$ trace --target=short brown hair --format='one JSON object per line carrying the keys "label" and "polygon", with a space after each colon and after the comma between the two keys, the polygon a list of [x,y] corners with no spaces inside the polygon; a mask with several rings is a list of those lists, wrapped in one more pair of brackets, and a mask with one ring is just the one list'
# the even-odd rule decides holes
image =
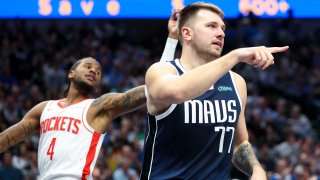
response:
{"label": "short brown hair", "polygon": [[178,25],[179,35],[180,42],[182,43],[181,30],[184,25],[187,24],[190,19],[194,18],[199,10],[208,10],[213,12],[220,16],[223,20],[224,16],[224,12],[217,6],[213,4],[209,3],[200,2],[196,2],[188,5],[182,9],[180,13]]}

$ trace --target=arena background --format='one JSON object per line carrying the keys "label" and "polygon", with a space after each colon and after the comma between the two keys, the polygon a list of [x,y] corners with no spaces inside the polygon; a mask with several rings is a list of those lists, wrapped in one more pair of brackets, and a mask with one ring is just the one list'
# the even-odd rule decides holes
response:
{"label": "arena background", "polygon": [[[82,57],[93,56],[103,65],[103,81],[100,93],[119,91],[120,92],[144,83],[145,71],[151,64],[159,60],[168,34],[167,22],[172,10],[194,1],[170,0],[156,2],[145,0],[132,1],[128,0],[55,0],[34,0],[30,2],[20,0],[0,1],[0,127],[1,131],[18,122],[31,107],[43,100],[61,98],[66,87],[66,73],[72,62]],[[264,71],[259,70],[244,64],[237,65],[233,70],[243,76],[247,80],[248,94],[246,114],[248,130],[258,158],[268,172],[269,179],[320,179],[320,146],[319,142],[320,114],[320,12],[316,10],[320,3],[316,0],[303,2],[291,0],[217,0],[212,2],[220,6],[226,13],[225,22],[227,26],[224,53],[236,48],[250,46],[273,46],[290,45],[290,51],[275,56],[275,65]],[[128,167],[139,175],[141,167],[146,115],[146,108],[137,111],[118,118],[114,121],[104,141],[94,173],[94,179],[117,179],[115,175]],[[10,180],[20,174],[27,180],[37,179],[37,147],[40,133],[35,133],[32,137],[7,151],[12,155],[9,159],[3,159],[3,154],[0,155],[0,179],[11,176]],[[233,179],[249,179],[235,168],[232,173]],[[175,57],[179,57],[180,49],[179,45]]]}

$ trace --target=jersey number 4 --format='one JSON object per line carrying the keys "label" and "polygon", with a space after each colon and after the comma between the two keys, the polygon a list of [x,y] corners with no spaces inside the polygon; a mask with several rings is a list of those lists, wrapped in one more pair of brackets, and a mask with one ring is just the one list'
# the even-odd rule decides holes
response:
{"label": "jersey number 4", "polygon": [[53,158],[54,152],[55,142],[56,144],[56,138],[53,138],[51,142],[47,151],[47,155],[50,156],[50,160],[54,159]]}

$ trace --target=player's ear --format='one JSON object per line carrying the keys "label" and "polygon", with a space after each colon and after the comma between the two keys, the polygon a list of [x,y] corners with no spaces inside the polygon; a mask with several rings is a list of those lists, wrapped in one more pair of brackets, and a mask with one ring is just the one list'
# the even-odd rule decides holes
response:
{"label": "player's ear", "polygon": [[189,41],[192,39],[192,29],[188,27],[182,27],[181,32],[182,38],[183,40],[188,42]]}
{"label": "player's ear", "polygon": [[74,77],[75,73],[75,71],[74,70],[70,70],[68,73],[68,79],[72,79]]}

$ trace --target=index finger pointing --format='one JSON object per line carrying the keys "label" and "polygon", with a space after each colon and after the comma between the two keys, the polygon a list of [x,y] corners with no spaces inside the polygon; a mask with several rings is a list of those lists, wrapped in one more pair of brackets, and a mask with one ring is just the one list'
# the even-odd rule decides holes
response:
{"label": "index finger pointing", "polygon": [[269,47],[268,49],[270,53],[277,53],[287,51],[289,48],[289,46],[285,46],[281,47]]}

